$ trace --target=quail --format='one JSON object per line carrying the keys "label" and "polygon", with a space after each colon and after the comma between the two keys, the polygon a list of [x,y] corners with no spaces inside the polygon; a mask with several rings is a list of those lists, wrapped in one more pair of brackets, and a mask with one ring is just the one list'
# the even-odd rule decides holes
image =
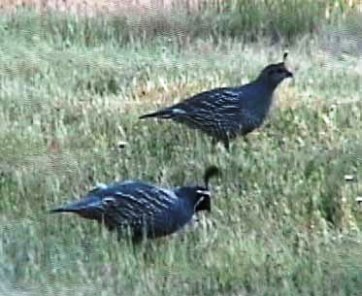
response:
{"label": "quail", "polygon": [[185,125],[191,128],[200,130],[208,135],[213,139],[212,143],[222,142],[227,150],[229,150],[229,141],[240,135],[244,136],[261,126],[269,112],[271,105],[274,91],[281,82],[286,78],[294,76],[286,67],[285,62],[288,53],[284,53],[283,62],[267,65],[260,73],[257,78],[247,84],[241,86],[217,88],[202,92],[176,104],[158,111],[140,116],[140,119],[155,117],[162,119],[170,119],[174,121]]}
{"label": "quail", "polygon": [[64,212],[75,213],[84,218],[94,220],[105,225],[106,228],[111,231],[116,230],[120,239],[130,233],[132,241],[137,242],[141,241],[145,238],[156,238],[168,235],[176,232],[182,228],[191,221],[195,213],[201,211],[211,211],[211,194],[209,188],[209,179],[220,173],[220,170],[215,166],[210,166],[205,170],[204,177],[204,186],[184,186],[175,188],[171,190],[159,187],[145,182],[130,180],[99,186],[88,192],[83,198],[61,207],[51,210],[50,213],[57,213]]}

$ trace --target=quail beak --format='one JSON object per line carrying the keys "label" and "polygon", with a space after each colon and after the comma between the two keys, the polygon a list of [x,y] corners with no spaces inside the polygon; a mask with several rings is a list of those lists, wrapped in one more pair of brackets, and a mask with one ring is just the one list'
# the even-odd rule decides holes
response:
{"label": "quail beak", "polygon": [[286,77],[289,78],[293,78],[294,77],[292,72],[291,72],[287,70],[286,71]]}

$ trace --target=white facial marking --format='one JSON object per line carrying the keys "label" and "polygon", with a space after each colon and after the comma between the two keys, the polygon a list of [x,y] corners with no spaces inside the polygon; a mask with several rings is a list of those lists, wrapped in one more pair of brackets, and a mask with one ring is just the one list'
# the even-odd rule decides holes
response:
{"label": "white facial marking", "polygon": [[208,190],[197,190],[197,192],[198,194],[210,196],[210,191]]}

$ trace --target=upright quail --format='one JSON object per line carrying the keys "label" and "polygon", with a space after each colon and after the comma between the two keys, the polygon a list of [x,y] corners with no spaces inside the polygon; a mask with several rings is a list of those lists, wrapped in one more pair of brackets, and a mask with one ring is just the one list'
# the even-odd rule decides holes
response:
{"label": "upright quail", "polygon": [[139,119],[154,117],[162,119],[171,119],[175,121],[186,125],[191,128],[198,129],[212,137],[214,143],[221,141],[229,151],[229,141],[240,135],[244,136],[261,126],[269,112],[272,101],[274,91],[281,82],[286,78],[294,76],[285,66],[285,61],[287,57],[287,52],[283,57],[283,62],[268,65],[264,68],[256,79],[245,85],[234,87],[217,88],[199,93],[179,103],[152,113],[142,115]]}
{"label": "upright quail", "polygon": [[145,238],[155,238],[171,234],[179,230],[191,221],[195,213],[201,211],[211,211],[211,194],[208,187],[209,179],[219,173],[219,168],[212,166],[205,170],[204,178],[205,186],[188,186],[178,187],[172,190],[163,188],[140,181],[134,181],[130,180],[121,182],[117,182],[97,187],[86,194],[86,196],[65,206],[51,210],[52,213],[67,212],[75,213],[84,218],[95,220],[105,225],[110,231],[116,230],[121,237],[129,231],[133,240],[137,242]]}

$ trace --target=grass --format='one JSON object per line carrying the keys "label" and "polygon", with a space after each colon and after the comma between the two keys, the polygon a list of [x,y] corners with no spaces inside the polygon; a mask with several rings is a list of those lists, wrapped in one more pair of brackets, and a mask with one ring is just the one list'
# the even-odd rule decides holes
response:
{"label": "grass", "polygon": [[[37,7],[44,14],[41,19],[35,14],[29,14],[21,18],[11,16],[3,30],[13,30],[32,39],[34,32],[53,41],[59,41],[59,46],[68,46],[75,43],[91,46],[98,46],[111,40],[117,44],[132,43],[136,40],[151,40],[156,37],[162,36],[166,38],[176,39],[181,46],[191,40],[206,36],[217,41],[221,36],[252,41],[267,37],[274,42],[292,42],[306,34],[319,32],[323,27],[331,24],[335,25],[353,18],[354,12],[361,8],[359,0],[295,0],[291,1],[279,0],[231,0],[227,1],[219,0],[204,1],[200,0],[175,0],[167,1],[161,0],[129,1],[128,5],[115,0],[104,1],[84,0],[79,7],[59,1],[55,7],[72,14],[65,17],[54,10],[54,0],[24,0],[24,6],[28,11],[29,7]],[[16,1],[9,0],[4,6],[3,11],[16,5]],[[84,15],[96,16],[85,19]],[[165,5],[167,9],[156,9]],[[21,32],[18,28],[25,28]],[[108,8],[106,2],[110,3]]]}
{"label": "grass", "polygon": [[[226,37],[212,38],[207,34],[182,45],[177,38],[156,37],[146,42],[143,38],[136,38],[120,44],[117,33],[107,35],[105,29],[96,23],[85,23],[81,20],[43,19],[29,12],[19,12],[14,16],[1,16],[0,37],[0,166],[0,292],[5,295],[38,295],[54,293],[61,295],[195,295],[358,295],[362,287],[361,212],[354,199],[361,194],[361,116],[360,87],[361,83],[359,38],[344,39],[336,44],[342,30],[336,27],[296,40],[290,47],[290,66],[295,72],[296,80],[282,85],[278,92],[277,106],[265,128],[251,135],[249,144],[239,140],[234,142],[230,155],[220,149],[213,153],[208,138],[172,123],[137,120],[139,114],[179,100],[198,91],[217,86],[240,84],[252,79],[266,63],[280,61],[284,47],[280,44],[271,45],[262,39],[252,44]],[[119,242],[108,232],[94,224],[69,215],[58,216],[48,215],[47,210],[83,193],[96,182],[107,182],[117,179],[138,178],[168,187],[188,183],[201,182],[204,168],[210,164],[217,164],[223,169],[223,176],[213,182],[214,206],[211,214],[202,216],[199,225],[194,229],[132,249],[127,242]],[[116,148],[120,140],[127,143],[125,150]],[[353,175],[356,182],[346,182],[344,175]],[[89,34],[98,38],[82,38],[87,26]],[[355,35],[351,29],[350,36],[360,36],[357,27]],[[65,31],[63,24],[72,23]]]}

